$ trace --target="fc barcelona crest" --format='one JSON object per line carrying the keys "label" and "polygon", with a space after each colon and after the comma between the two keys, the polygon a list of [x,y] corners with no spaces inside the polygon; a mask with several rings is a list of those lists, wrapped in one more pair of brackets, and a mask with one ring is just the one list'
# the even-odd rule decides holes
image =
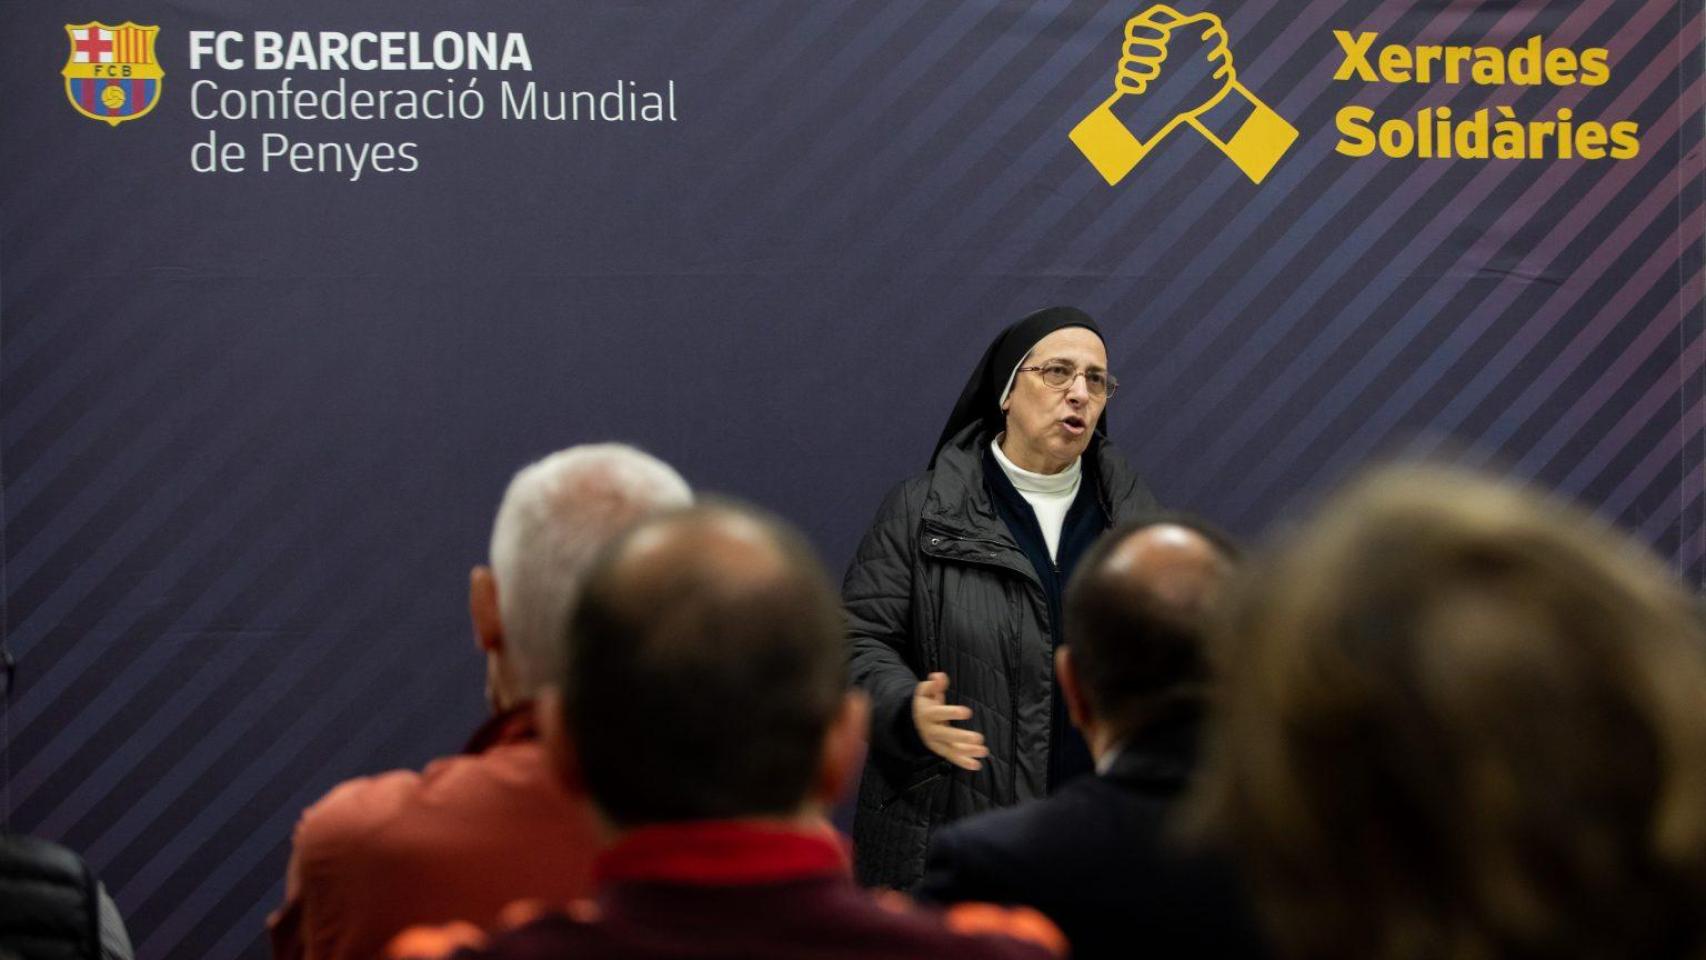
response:
{"label": "fc barcelona crest", "polygon": [[164,73],[155,57],[155,44],[159,26],[143,26],[129,22],[116,26],[91,22],[65,26],[71,46],[69,58],[62,72],[69,101],[82,115],[114,125],[138,118],[150,112],[159,100]]}

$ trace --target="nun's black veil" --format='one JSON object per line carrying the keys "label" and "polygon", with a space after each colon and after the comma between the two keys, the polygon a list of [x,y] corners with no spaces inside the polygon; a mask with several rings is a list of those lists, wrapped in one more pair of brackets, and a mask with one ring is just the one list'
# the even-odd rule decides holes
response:
{"label": "nun's black veil", "polygon": [[[981,422],[991,437],[1003,429],[1005,420],[1000,407],[1000,397],[1015,367],[1040,340],[1057,330],[1069,327],[1083,327],[1103,337],[1094,320],[1082,311],[1072,307],[1056,306],[1040,310],[1010,325],[996,336],[972,372],[953,409],[932,453],[930,465],[933,469],[937,457],[953,438],[970,424]],[[1106,436],[1106,413],[1097,422],[1096,433]]]}

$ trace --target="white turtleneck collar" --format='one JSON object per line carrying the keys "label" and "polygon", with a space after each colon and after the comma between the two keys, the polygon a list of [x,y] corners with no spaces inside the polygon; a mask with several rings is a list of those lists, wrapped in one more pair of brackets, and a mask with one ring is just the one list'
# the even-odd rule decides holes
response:
{"label": "white turtleneck collar", "polygon": [[1010,460],[1001,448],[1000,441],[1003,434],[992,441],[991,447],[996,460],[1015,487],[1022,493],[1060,494],[1070,490],[1075,493],[1082,474],[1082,456],[1076,459],[1065,469],[1055,474],[1044,474],[1032,472],[1018,466]]}
{"label": "white turtleneck collar", "polygon": [[1042,474],[1026,470],[1013,463],[1000,448],[1001,435],[991,442],[991,449],[996,462],[1015,488],[1032,508],[1045,539],[1051,559],[1056,559],[1059,539],[1066,515],[1078,492],[1082,477],[1082,457],[1077,458],[1065,469],[1055,474]]}

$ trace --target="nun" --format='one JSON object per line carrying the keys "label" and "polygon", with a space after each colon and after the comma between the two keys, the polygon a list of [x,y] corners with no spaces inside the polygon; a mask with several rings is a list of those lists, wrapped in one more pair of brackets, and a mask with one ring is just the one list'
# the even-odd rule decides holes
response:
{"label": "nun", "polygon": [[844,581],[852,679],[873,702],[870,744],[854,818],[855,868],[863,884],[909,890],[921,878],[928,839],[937,826],[967,815],[1044,796],[1069,779],[1094,769],[1087,746],[1069,722],[1054,674],[1064,588],[1078,559],[1109,526],[1156,509],[1146,484],[1107,441],[1105,407],[1117,389],[1103,337],[1091,317],[1072,307],[1051,307],[1026,317],[1000,332],[973,370],[935,446],[927,470],[890,491],[856,553]]}

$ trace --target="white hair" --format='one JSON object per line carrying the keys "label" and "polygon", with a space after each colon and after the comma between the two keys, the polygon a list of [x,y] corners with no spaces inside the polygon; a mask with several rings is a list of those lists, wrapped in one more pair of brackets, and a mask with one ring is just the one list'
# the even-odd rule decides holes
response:
{"label": "white hair", "polygon": [[553,454],[520,470],[509,484],[497,514],[489,547],[508,657],[519,696],[532,696],[543,686],[555,682],[563,660],[564,632],[582,579],[596,553],[626,527],[646,515],[692,503],[691,489],[671,466],[625,443],[578,445]]}

